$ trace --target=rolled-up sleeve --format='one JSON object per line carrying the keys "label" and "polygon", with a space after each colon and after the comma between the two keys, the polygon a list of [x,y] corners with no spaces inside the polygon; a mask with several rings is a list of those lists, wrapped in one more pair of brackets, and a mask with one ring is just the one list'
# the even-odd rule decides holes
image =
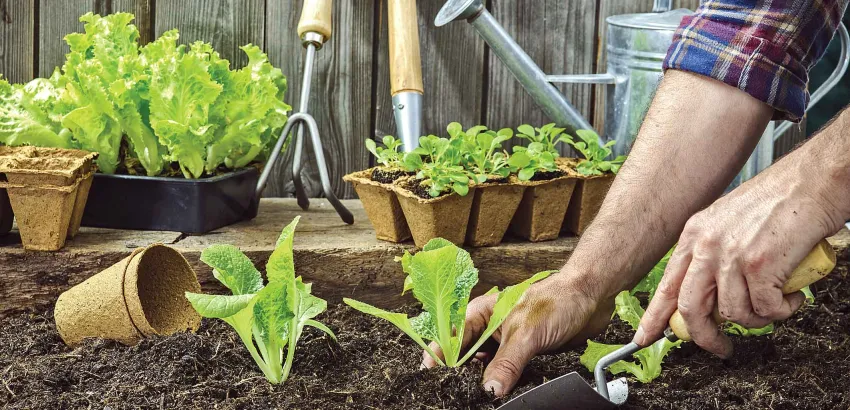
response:
{"label": "rolled-up sleeve", "polygon": [[683,19],[664,62],[664,68],[688,71],[713,78],[740,89],[775,108],[774,118],[798,121],[803,117],[809,100],[808,83],[808,72],[824,53],[840,22],[849,0],[710,0],[703,2],[694,15]]}

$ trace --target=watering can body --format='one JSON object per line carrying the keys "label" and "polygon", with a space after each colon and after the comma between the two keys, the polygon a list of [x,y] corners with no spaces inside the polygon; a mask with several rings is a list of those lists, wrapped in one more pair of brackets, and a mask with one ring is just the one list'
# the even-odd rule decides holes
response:
{"label": "watering can body", "polygon": [[[694,13],[687,9],[669,10],[669,2],[657,1],[653,12],[610,16],[607,20],[607,72],[600,74],[566,75],[544,75],[539,68],[494,19],[479,0],[449,0],[438,15],[436,25],[441,26],[451,21],[466,20],[470,22],[536,102],[553,121],[570,130],[589,127],[585,119],[575,119],[577,111],[555,88],[551,83],[582,83],[597,84],[605,87],[605,120],[598,134],[608,141],[616,141],[613,150],[615,155],[627,155],[636,137],[663,74],[662,64],[682,18]],[[772,121],[765,130],[755,150],[730,187],[734,187],[754,176],[772,163],[774,140],[790,127],[791,123],[779,124]],[[835,85],[848,67],[848,38],[846,29],[840,24],[838,36],[843,44],[841,61],[828,80],[810,97],[810,108]]]}

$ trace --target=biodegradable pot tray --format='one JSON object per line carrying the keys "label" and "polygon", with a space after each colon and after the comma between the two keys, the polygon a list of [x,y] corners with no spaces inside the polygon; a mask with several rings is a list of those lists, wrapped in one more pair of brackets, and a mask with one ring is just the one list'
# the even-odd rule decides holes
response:
{"label": "biodegradable pot tray", "polygon": [[407,180],[397,181],[393,188],[400,204],[416,246],[422,248],[430,240],[434,238],[444,238],[459,246],[463,245],[465,239],[475,188],[471,187],[467,195],[463,196],[453,193],[430,199],[422,199],[407,189],[401,186]]}
{"label": "biodegradable pot tray", "polygon": [[356,172],[343,176],[344,180],[352,184],[361,201],[378,239],[391,242],[402,242],[412,237],[402,209],[391,184],[380,183],[370,179],[375,168],[365,170]]}
{"label": "biodegradable pot tray", "polygon": [[8,196],[6,189],[0,188],[0,236],[7,234],[11,229],[13,222],[14,216]]}
{"label": "biodegradable pot tray", "polygon": [[54,311],[56,327],[64,342],[70,346],[77,346],[83,339],[95,337],[115,340],[124,344],[133,345],[143,338],[158,335],[167,335],[186,330],[195,331],[200,323],[200,318],[185,297],[185,291],[200,292],[200,286],[196,275],[184,257],[174,249],[158,243],[145,248],[138,248],[130,256],[63,293],[58,298]]}
{"label": "biodegradable pot tray", "polygon": [[519,206],[510,224],[510,231],[515,235],[533,242],[545,241],[556,239],[559,235],[576,182],[576,176],[568,174],[551,180],[521,182],[514,177],[511,182],[527,186]]}
{"label": "biodegradable pot tray", "polygon": [[476,186],[474,194],[466,236],[466,243],[474,247],[493,246],[497,245],[501,242],[522,199],[526,186],[517,184],[505,183],[487,183]]}
{"label": "biodegradable pot tray", "polygon": [[83,226],[123,229],[146,230],[162,230],[196,234],[205,233],[236,222],[252,219],[256,216],[259,202],[255,195],[259,173],[256,168],[252,167],[210,178],[194,180],[178,178],[95,174],[82,220]]}
{"label": "biodegradable pot tray", "polygon": [[564,223],[563,230],[579,235],[583,233],[591,223],[599,211],[604,200],[614,180],[615,174],[607,174],[600,176],[580,177],[576,185],[569,205]]}

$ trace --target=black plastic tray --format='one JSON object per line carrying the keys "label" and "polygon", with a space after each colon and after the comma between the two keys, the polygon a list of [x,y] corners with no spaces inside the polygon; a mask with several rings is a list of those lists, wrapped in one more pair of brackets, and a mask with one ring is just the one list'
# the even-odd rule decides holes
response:
{"label": "black plastic tray", "polygon": [[6,189],[0,189],[0,236],[7,234],[11,229],[14,217],[14,216],[9,200]]}
{"label": "black plastic tray", "polygon": [[255,195],[259,174],[257,168],[247,168],[235,172],[211,178],[194,180],[176,178],[96,174],[92,186],[84,213],[82,226],[140,230],[162,230],[196,234],[205,233],[238,222],[256,217],[259,202]]}

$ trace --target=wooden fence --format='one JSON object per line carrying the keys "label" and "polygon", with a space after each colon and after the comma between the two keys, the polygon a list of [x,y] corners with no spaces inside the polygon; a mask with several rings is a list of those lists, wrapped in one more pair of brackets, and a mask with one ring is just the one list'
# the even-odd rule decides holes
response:
{"label": "wooden fence", "polygon": [[[68,48],[63,39],[66,34],[83,30],[78,18],[89,11],[97,13],[133,12],[144,43],[170,29],[179,28],[182,43],[198,40],[208,41],[237,68],[247,61],[238,47],[249,42],[261,46],[289,78],[289,104],[298,102],[303,51],[295,29],[303,0],[0,0],[0,72],[11,81],[22,82],[37,76],[47,76],[62,63]],[[319,53],[313,81],[310,111],[318,121],[335,192],[341,197],[354,197],[353,190],[340,179],[343,174],[370,166],[371,159],[363,144],[363,139],[395,133],[389,89],[386,2],[379,0],[334,0],[334,36]],[[437,29],[432,23],[444,0],[419,0],[418,6],[425,92],[424,133],[440,133],[450,121],[458,121],[467,126],[482,123],[494,128],[547,123],[547,119],[469,25],[459,22]],[[547,73],[573,74],[604,72],[605,18],[611,15],[651,11],[653,0],[487,0],[487,7]],[[586,117],[598,123],[602,116],[601,93],[588,85],[570,85],[560,88]],[[290,196],[294,191],[291,181],[291,153],[277,166],[266,196]],[[305,165],[305,184],[310,196],[322,195],[314,160]],[[782,151],[799,139],[799,134],[787,136],[777,147]],[[675,0],[674,6],[695,9],[699,0]]]}

